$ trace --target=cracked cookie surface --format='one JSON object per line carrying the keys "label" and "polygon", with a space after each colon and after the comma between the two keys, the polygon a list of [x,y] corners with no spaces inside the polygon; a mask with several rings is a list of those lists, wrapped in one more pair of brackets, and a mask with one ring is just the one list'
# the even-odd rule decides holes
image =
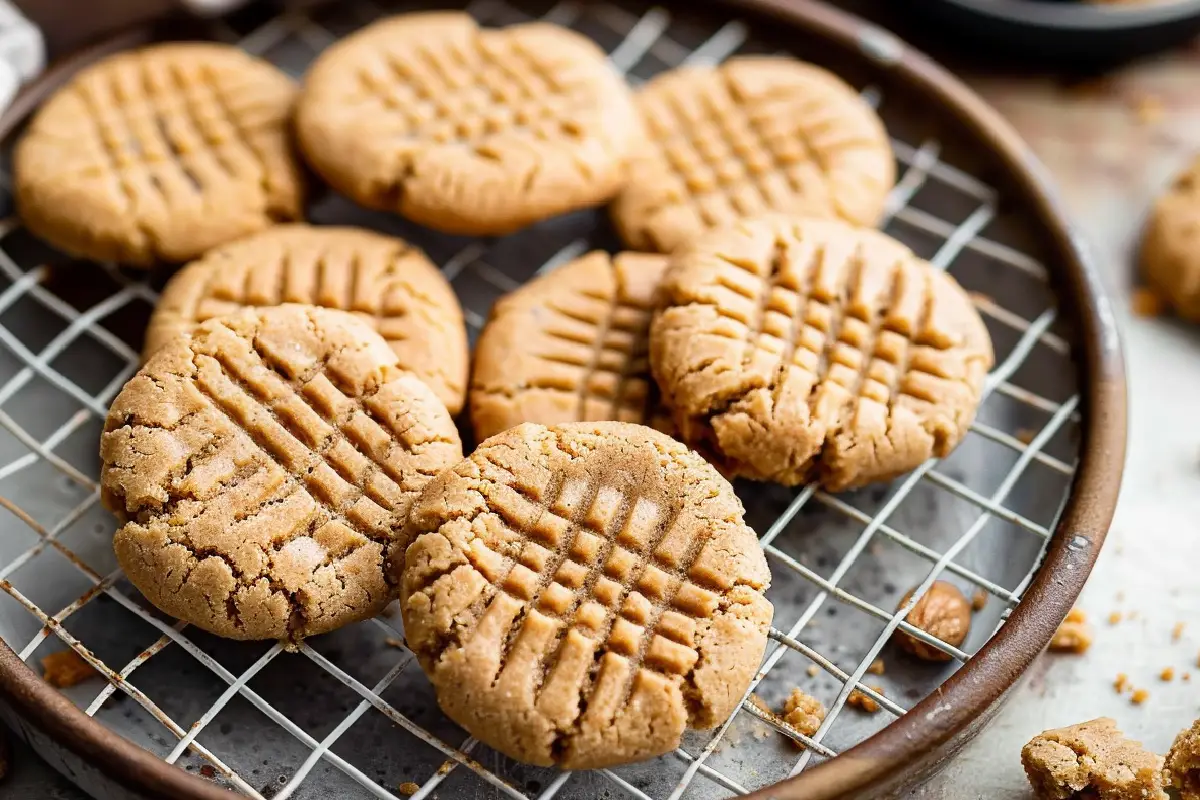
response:
{"label": "cracked cookie surface", "polygon": [[390,343],[400,366],[423,380],[454,415],[460,411],[464,400],[469,354],[461,307],[451,286],[423,252],[404,241],[363,229],[344,227],[314,227],[298,224],[278,226],[213,250],[177,273],[165,287],[147,328],[144,353],[147,358],[177,334],[187,332],[205,320],[234,313],[247,306],[268,307],[288,303],[307,304],[349,311],[368,323]]}
{"label": "cracked cookie surface", "polygon": [[1037,800],[1070,800],[1089,796],[1102,800],[1168,800],[1163,790],[1162,757],[1148,751],[1140,743],[1125,738],[1111,718],[1099,718],[1072,726],[1043,732],[1028,742],[1021,752],[1022,762]]}
{"label": "cracked cookie surface", "polygon": [[643,130],[628,88],[594,43],[573,31],[543,22],[483,30],[465,13],[437,12],[402,15],[380,21],[326,49],[306,75],[297,113],[297,134],[307,160],[333,187],[366,207],[393,211],[435,229],[458,234],[502,234],[547,217],[603,202],[615,193],[624,179],[626,160]]}
{"label": "cracked cookie surface", "polygon": [[1143,236],[1141,259],[1143,273],[1150,284],[1165,298],[1181,318],[1200,323],[1200,154],[1189,165],[1175,180],[1171,186],[1155,203]]}
{"label": "cracked cookie surface", "polygon": [[671,438],[645,427],[617,421],[550,426],[522,424],[484,442],[470,457],[426,487],[389,554],[389,572],[401,585],[401,607],[408,641],[433,684],[443,711],[481,740],[507,755],[530,763],[582,770],[647,758],[675,749],[685,728],[710,728],[727,719],[743,696],[762,658],[773,608],[763,595],[770,579],[765,559],[731,486],[699,456]]}
{"label": "cracked cookie surface", "polygon": [[284,221],[303,216],[302,177],[290,143],[289,124],[297,88],[288,76],[275,67],[230,45],[177,42],[114,55],[82,71],[40,107],[14,151],[14,188],[20,215],[31,231],[71,254],[141,266],[194,259],[210,248]]}
{"label": "cracked cookie surface", "polygon": [[449,413],[423,382],[397,366],[393,350],[366,323],[345,312],[285,304],[211,320],[164,345],[124,387],[111,408],[101,440],[101,492],[103,502],[122,522],[113,546],[125,574],[151,602],[166,613],[228,638],[299,640],[375,614],[391,599],[383,568],[386,546],[422,488],[438,471],[461,460],[461,444]]}
{"label": "cracked cookie surface", "polygon": [[609,254],[597,251],[572,261],[506,295],[495,304],[477,343],[471,389],[471,419],[478,442],[526,421],[548,425],[580,421],[618,421],[644,424],[669,433],[671,428],[669,415],[659,402],[658,391],[649,374],[648,335],[657,288],[668,262],[665,256],[631,253]]}
{"label": "cracked cookie surface", "polygon": [[663,307],[651,327],[651,367],[682,439],[702,450],[725,474],[792,485],[815,479],[835,491],[893,477],[914,468],[931,456],[946,456],[963,437],[973,419],[993,354],[987,330],[962,287],[885,234],[836,222],[770,215],[703,234],[695,243],[676,252],[661,287]]}
{"label": "cracked cookie surface", "polygon": [[895,179],[894,161],[886,131],[872,108],[838,77],[818,67],[786,57],[736,57],[719,66],[687,66],[657,76],[637,93],[637,104],[645,120],[648,137],[630,163],[630,180],[612,204],[612,218],[626,245],[638,250],[670,252],[704,230],[770,211],[839,219],[862,225],[876,225]]}

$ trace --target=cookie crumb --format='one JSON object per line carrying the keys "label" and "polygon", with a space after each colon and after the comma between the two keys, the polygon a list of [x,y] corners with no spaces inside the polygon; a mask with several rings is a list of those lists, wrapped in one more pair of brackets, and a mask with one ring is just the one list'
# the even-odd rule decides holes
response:
{"label": "cookie crumb", "polygon": [[[826,710],[821,702],[798,688],[794,688],[785,703],[782,715],[783,720],[790,726],[806,736],[812,737],[818,730],[826,715]],[[803,749],[803,744],[794,740],[794,744]]]}
{"label": "cookie crumb", "polygon": [[885,664],[882,658],[876,658],[866,670],[869,673],[876,675],[883,675],[885,672]]}
{"label": "cookie crumb", "polygon": [[61,689],[72,687],[86,680],[96,674],[94,670],[76,651],[69,649],[53,653],[41,659],[43,670],[43,679],[52,686]]}
{"label": "cookie crumb", "polygon": [[1029,445],[1036,436],[1036,431],[1032,429],[1023,427],[1017,429],[1014,437],[1024,445]]}
{"label": "cookie crumb", "polygon": [[384,640],[385,645],[399,649],[406,649],[405,643],[402,639],[394,637],[386,637]]}
{"label": "cookie crumb", "polygon": [[1124,693],[1126,689],[1130,687],[1128,676],[1124,673],[1118,673],[1114,682],[1114,688],[1117,693],[1120,694]]}
{"label": "cookie crumb", "polygon": [[1080,608],[1073,608],[1054,634],[1049,646],[1051,651],[1078,654],[1085,653],[1092,644],[1093,636],[1091,627],[1087,622],[1086,614]]}
{"label": "cookie crumb", "polygon": [[398,786],[398,791],[405,796],[411,796],[417,793],[421,788],[419,784],[410,781],[403,783]]}
{"label": "cookie crumb", "polygon": [[1108,621],[1108,625],[1116,625],[1120,623],[1123,617],[1122,613],[1118,611],[1115,611],[1109,614]]}
{"label": "cookie crumb", "polygon": [[1190,672],[1184,672],[1181,677],[1181,680],[1185,682],[1190,682],[1191,678]]}
{"label": "cookie crumb", "polygon": [[[971,605],[960,589],[952,583],[939,580],[934,582],[912,607],[905,619],[910,625],[955,648],[963,644],[969,632],[971,623]],[[910,654],[927,661],[952,661],[953,655],[898,629],[895,634],[896,645]],[[911,600],[916,587],[907,592],[897,606],[897,610],[904,608]]]}
{"label": "cookie crumb", "polygon": [[1181,800],[1194,800],[1200,796],[1200,720],[1196,720],[1190,727],[1177,735],[1166,757],[1163,773],[1168,786],[1178,789]]}
{"label": "cookie crumb", "polygon": [[1182,638],[1186,625],[1184,621],[1176,622],[1172,630],[1172,641],[1178,641]]}
{"label": "cookie crumb", "polygon": [[807,668],[806,672],[809,677],[815,678],[820,673],[820,669],[817,664],[812,664]]}
{"label": "cookie crumb", "polygon": [[988,594],[981,588],[977,588],[972,595],[971,602],[972,610],[976,612],[983,610],[988,602]]}
{"label": "cookie crumb", "polygon": [[1100,718],[1069,727],[1046,731],[1034,737],[1021,750],[1021,760],[1037,800],[1065,800],[1069,798],[1102,797],[1117,800],[1121,798],[1143,798],[1147,800],[1168,800],[1163,788],[1162,758],[1148,751],[1140,743],[1124,738],[1111,718]]}
{"label": "cookie crumb", "polygon": [[1134,690],[1130,698],[1131,702],[1136,705],[1140,705],[1143,703],[1149,698],[1149,694],[1148,690],[1139,688]]}
{"label": "cookie crumb", "polygon": [[1145,318],[1153,318],[1162,316],[1165,309],[1164,301],[1156,292],[1146,287],[1136,287],[1132,293],[1131,302],[1132,311],[1137,316]]}
{"label": "cookie crumb", "polygon": [[[873,714],[879,711],[881,706],[871,697],[857,689],[854,689],[847,699],[847,704],[854,707],[858,708],[864,712]],[[881,696],[884,694],[882,687],[874,686],[868,687]]]}
{"label": "cookie crumb", "polygon": [[1165,682],[1169,682],[1173,680],[1175,676],[1175,671],[1173,667],[1168,666],[1168,667],[1163,668],[1159,675],[1160,679]]}
{"label": "cookie crumb", "polygon": [[1132,108],[1139,123],[1146,125],[1152,125],[1162,120],[1165,112],[1163,101],[1159,96],[1152,94],[1138,94],[1131,99]]}

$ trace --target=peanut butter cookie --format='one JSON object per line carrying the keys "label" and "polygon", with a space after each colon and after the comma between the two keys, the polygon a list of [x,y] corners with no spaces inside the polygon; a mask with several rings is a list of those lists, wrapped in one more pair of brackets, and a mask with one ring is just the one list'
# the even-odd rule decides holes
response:
{"label": "peanut butter cookie", "polygon": [[658,402],[657,389],[649,375],[648,334],[657,287],[668,263],[665,256],[628,253],[614,255],[594,251],[529,283],[498,301],[477,343],[471,393],[471,418],[478,441],[526,421],[549,425],[566,422],[610,420],[643,423],[670,433],[670,417]]}
{"label": "peanut butter cookie", "polygon": [[895,179],[895,166],[886,131],[871,107],[840,79],[821,68],[786,57],[740,57],[716,67],[685,67],[663,74],[647,84],[637,96],[649,135],[630,167],[630,180],[612,205],[612,217],[625,242],[634,249],[670,252],[703,230],[771,211],[835,218],[862,225],[875,225]]}
{"label": "peanut butter cookie", "polygon": [[1141,260],[1143,272],[1147,280],[1181,317],[1194,322],[1200,322],[1200,156],[1197,156],[1154,206],[1143,238]]}
{"label": "peanut butter cookie", "polygon": [[114,55],[81,72],[42,106],[15,149],[15,194],[20,216],[29,229],[69,254],[148,267],[158,261],[177,262],[195,258],[210,248],[270,226],[277,221],[300,219],[303,207],[301,174],[290,147],[288,126],[296,91],[293,81],[275,67],[230,45],[177,42]]}
{"label": "peanut butter cookie", "polygon": [[1165,760],[1164,776],[1167,785],[1178,790],[1180,800],[1200,800],[1200,720],[1197,720],[1188,728],[1177,735]]}
{"label": "peanut butter cookie", "polygon": [[682,438],[697,447],[728,474],[792,485],[814,479],[834,491],[895,477],[931,457],[947,455],[962,438],[974,416],[993,355],[986,328],[961,286],[885,234],[836,222],[773,215],[712,231],[676,253],[660,288],[664,305],[651,327],[651,367]]}
{"label": "peanut butter cookie", "polygon": [[1167,800],[1167,794],[1163,791],[1162,758],[1144,749],[1140,743],[1126,739],[1117,728],[1115,721],[1109,718],[1100,718],[1072,726],[1043,732],[1026,744],[1021,753],[1022,762],[1037,800],[1068,800],[1090,796],[1102,800]]}
{"label": "peanut butter cookie", "polygon": [[328,48],[306,75],[296,120],[301,148],[312,166],[336,189],[366,207],[393,211],[437,230],[463,234],[502,234],[554,215],[603,202],[614,194],[624,179],[626,160],[643,131],[629,90],[594,43],[572,31],[541,22],[483,31],[466,13],[442,12],[403,15],[380,21]]}
{"label": "peanut butter cookie", "polygon": [[412,501],[433,475],[461,459],[461,445],[450,415],[425,384],[397,366],[394,351],[366,323],[345,312],[287,304],[211,320],[165,344],[123,389],[112,406],[101,442],[102,500],[123,522],[113,541],[118,559],[128,577],[160,610],[228,638],[298,640],[376,614],[391,599],[383,568],[385,545],[402,523]]}
{"label": "peanut butter cookie", "polygon": [[651,429],[627,423],[597,422],[548,427],[527,423],[485,441],[469,458],[434,480],[422,494],[389,555],[391,574],[401,581],[401,605],[407,639],[432,682],[444,712],[492,748],[529,763],[583,770],[661,755],[676,747],[685,728],[711,728],[735,710],[759,666],[773,609],[763,595],[770,578],[765,559],[731,486],[706,462],[683,445]]}
{"label": "peanut butter cookie", "polygon": [[462,312],[454,292],[445,278],[420,250],[399,239],[357,228],[280,225],[214,250],[182,269],[166,286],[148,325],[144,353],[151,355],[177,334],[189,331],[206,319],[234,313],[246,306],[268,307],[286,303],[310,304],[353,312],[380,333],[394,349],[398,365],[422,379],[454,415],[463,405],[469,357]]}

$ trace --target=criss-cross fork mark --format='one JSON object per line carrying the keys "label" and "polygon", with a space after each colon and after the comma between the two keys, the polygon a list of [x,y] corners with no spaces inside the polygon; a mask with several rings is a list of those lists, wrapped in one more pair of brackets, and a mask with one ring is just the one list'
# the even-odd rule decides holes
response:
{"label": "criss-cross fork mark", "polygon": [[[409,52],[399,53],[381,48],[373,60],[358,67],[358,82],[367,97],[403,124],[403,135],[444,143],[479,144],[488,137],[507,131],[527,131],[544,141],[557,136],[575,138],[577,129],[560,113],[573,107],[573,99],[588,91],[586,83],[565,85],[520,44],[517,33],[484,31],[476,34],[468,53],[445,41],[418,45]],[[495,41],[504,39],[507,46],[503,54],[492,53],[482,42],[485,35]]]}
{"label": "criss-cross fork mark", "polygon": [[[536,354],[557,376],[531,376],[530,384],[535,387],[577,391],[579,420],[619,420],[644,422],[650,417],[653,392],[648,373],[649,330],[653,307],[635,303],[616,294],[612,297],[599,293],[584,292],[573,297],[583,305],[562,302],[549,304],[548,308],[564,319],[561,324],[549,323],[546,332],[553,348]],[[569,377],[566,381],[561,374],[564,367]]]}
{"label": "criss-cross fork mark", "polygon": [[[496,590],[523,604],[507,635],[497,679],[532,612],[558,620],[556,636],[543,652],[540,689],[556,677],[560,652],[579,643],[567,641],[572,631],[590,641],[591,652],[611,653],[625,658],[629,671],[620,695],[629,698],[640,670],[648,670],[672,679],[686,676],[698,658],[693,641],[697,619],[711,617],[720,602],[720,588],[702,586],[689,574],[708,539],[676,524],[682,511],[638,492],[644,475],[635,476],[636,484],[618,487],[603,479],[557,475],[546,492],[533,493],[508,487],[497,488],[500,499],[492,504],[510,526],[522,531],[527,539],[520,552],[492,582]],[[595,673],[583,677],[577,691],[585,701],[602,677]]]}
{"label": "criss-cross fork mark", "polygon": [[122,69],[113,65],[103,77],[81,82],[75,91],[87,110],[114,181],[124,196],[127,212],[136,213],[141,205],[168,207],[213,187],[235,181],[268,184],[271,172],[239,116],[215,82],[219,77],[207,72],[188,77],[178,65],[163,60],[155,71],[145,58]]}

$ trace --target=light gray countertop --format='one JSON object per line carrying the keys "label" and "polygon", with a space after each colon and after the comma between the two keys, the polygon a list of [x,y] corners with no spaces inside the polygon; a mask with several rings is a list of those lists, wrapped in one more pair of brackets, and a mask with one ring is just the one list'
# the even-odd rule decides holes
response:
{"label": "light gray countertop", "polygon": [[[1116,521],[1081,603],[1096,627],[1095,643],[1085,656],[1044,656],[989,729],[915,797],[951,800],[1029,798],[1019,761],[1020,746],[1037,731],[1103,715],[1114,716],[1125,731],[1164,752],[1176,732],[1200,715],[1200,584],[1194,575],[1200,556],[1200,421],[1195,410],[1200,391],[1200,331],[1166,319],[1130,318],[1127,300],[1132,279],[1131,257],[1142,215],[1153,197],[1200,143],[1200,51],[1199,47],[1145,63],[1083,88],[1069,88],[1050,80],[988,77],[970,81],[1023,132],[1058,180],[1069,207],[1092,242],[1123,324],[1128,360],[1130,407],[1129,456]],[[7,800],[83,797],[23,748],[15,748],[13,773],[0,793]],[[1126,673],[1133,684],[1150,690],[1149,700],[1137,707],[1111,687],[1117,673]],[[1161,682],[1158,674],[1167,666],[1195,673],[1192,682]],[[1105,621],[1112,611],[1138,614],[1112,627]],[[1188,622],[1179,641],[1171,639],[1176,622]]]}

